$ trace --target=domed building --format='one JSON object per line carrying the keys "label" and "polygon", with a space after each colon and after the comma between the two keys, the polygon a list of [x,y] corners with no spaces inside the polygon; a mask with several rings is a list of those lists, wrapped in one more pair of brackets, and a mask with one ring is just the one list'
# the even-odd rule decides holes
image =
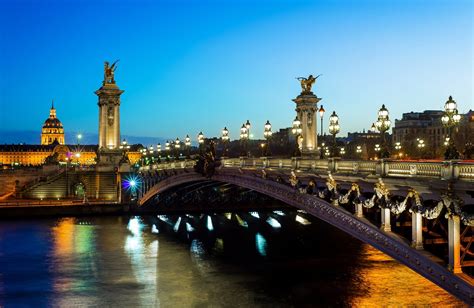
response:
{"label": "domed building", "polygon": [[61,145],[65,144],[64,133],[64,129],[62,124],[60,120],[56,116],[56,110],[54,107],[54,103],[53,101],[50,111],[50,115],[48,119],[46,119],[42,128],[41,141],[41,145],[49,145],[55,143],[61,144]]}

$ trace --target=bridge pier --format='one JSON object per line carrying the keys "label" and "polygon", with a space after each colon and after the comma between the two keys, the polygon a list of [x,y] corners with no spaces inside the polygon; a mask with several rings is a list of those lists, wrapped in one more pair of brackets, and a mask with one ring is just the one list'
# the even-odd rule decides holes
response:
{"label": "bridge pier", "polygon": [[391,231],[390,216],[390,209],[388,208],[382,208],[381,211],[381,227],[380,229],[384,231],[389,232]]}
{"label": "bridge pier", "polygon": [[457,215],[449,215],[448,220],[448,235],[449,257],[449,261],[448,268],[454,273],[462,273],[460,261],[460,217]]}
{"label": "bridge pier", "polygon": [[412,240],[411,247],[412,247],[418,250],[422,250],[423,248],[422,227],[422,218],[421,213],[417,212],[413,212],[412,215]]}

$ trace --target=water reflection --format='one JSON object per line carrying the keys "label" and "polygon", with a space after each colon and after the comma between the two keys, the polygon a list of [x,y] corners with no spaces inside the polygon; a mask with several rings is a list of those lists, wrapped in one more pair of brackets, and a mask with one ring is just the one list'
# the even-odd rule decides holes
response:
{"label": "water reflection", "polygon": [[168,216],[69,218],[3,222],[0,226],[0,305],[59,306],[230,306],[266,306],[275,305],[346,306],[415,305],[420,304],[449,306],[462,304],[433,284],[380,252],[313,218],[303,211],[267,212],[252,212]]}

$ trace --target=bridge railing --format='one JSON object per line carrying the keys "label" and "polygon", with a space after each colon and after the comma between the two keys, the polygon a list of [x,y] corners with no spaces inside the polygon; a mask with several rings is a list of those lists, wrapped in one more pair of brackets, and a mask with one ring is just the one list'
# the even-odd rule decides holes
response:
{"label": "bridge railing", "polygon": [[288,169],[303,171],[342,173],[357,175],[365,175],[370,174],[388,177],[421,177],[434,178],[446,180],[474,180],[474,162],[448,161],[432,162],[416,161],[376,160],[372,161],[358,160],[342,160],[337,158],[323,159],[291,158],[293,159],[271,158],[227,158],[223,159],[223,167],[259,168]]}
{"label": "bridge railing", "polygon": [[[420,177],[433,178],[445,180],[455,180],[474,181],[474,162],[450,161],[431,162],[419,161],[373,160],[375,161],[358,160],[344,160],[336,158],[322,159],[300,158],[242,158],[223,158],[221,162],[223,168],[242,168],[261,169],[268,168],[273,169],[294,170],[310,172],[326,172],[366,176],[371,174],[386,177]],[[164,162],[147,166],[140,167],[141,171],[177,169],[193,168],[195,160],[183,160],[179,161]]]}

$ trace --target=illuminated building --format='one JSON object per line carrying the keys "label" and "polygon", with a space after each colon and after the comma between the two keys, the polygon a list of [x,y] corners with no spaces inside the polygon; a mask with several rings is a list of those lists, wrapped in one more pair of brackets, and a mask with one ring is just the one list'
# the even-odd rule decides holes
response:
{"label": "illuminated building", "polygon": [[54,107],[54,103],[52,103],[49,117],[44,123],[42,128],[41,139],[41,145],[49,145],[54,143],[58,143],[62,145],[65,144],[64,131],[63,125],[56,115],[56,110]]}
{"label": "illuminated building", "polygon": [[[47,162],[51,163],[89,165],[96,165],[98,145],[65,145],[64,130],[62,124],[56,116],[56,110],[52,104],[50,111],[50,116],[45,122],[42,128],[41,135],[41,145],[21,144],[0,145],[0,166],[37,166],[45,164]],[[141,157],[140,149],[142,145],[131,145],[127,151],[127,155],[131,164],[136,163]]]}

